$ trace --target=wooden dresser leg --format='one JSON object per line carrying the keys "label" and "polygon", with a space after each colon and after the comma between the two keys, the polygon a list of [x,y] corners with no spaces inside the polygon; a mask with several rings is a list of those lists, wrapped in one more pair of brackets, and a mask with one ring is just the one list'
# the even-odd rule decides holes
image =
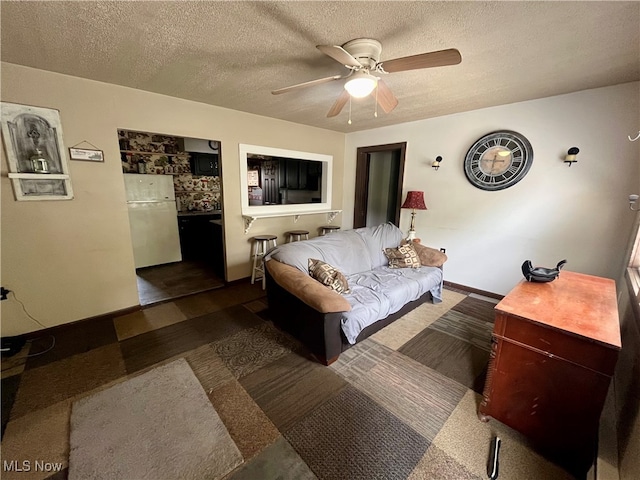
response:
{"label": "wooden dresser leg", "polygon": [[490,422],[488,421],[492,418],[480,412],[477,413],[479,420],[485,423]]}
{"label": "wooden dresser leg", "polygon": [[328,366],[335,362],[339,357],[339,355],[336,355],[336,356],[326,361],[325,365]]}
{"label": "wooden dresser leg", "polygon": [[328,366],[335,362],[339,357],[339,355],[337,355],[328,360],[323,356],[318,355],[314,355],[319,362],[326,366]]}

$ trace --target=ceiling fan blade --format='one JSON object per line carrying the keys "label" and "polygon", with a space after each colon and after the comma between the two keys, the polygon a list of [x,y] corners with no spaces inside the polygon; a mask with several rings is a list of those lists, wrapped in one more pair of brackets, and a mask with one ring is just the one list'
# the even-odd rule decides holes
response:
{"label": "ceiling fan blade", "polygon": [[363,65],[350,54],[340,46],[322,45],[318,45],[316,48],[326,55],[332,58],[345,66],[350,67],[362,67]]}
{"label": "ceiling fan blade", "polygon": [[449,49],[445,50],[431,52],[410,56],[395,59],[382,62],[380,64],[383,70],[388,73],[391,73],[416,69],[444,66],[453,65],[461,63],[462,58],[460,52],[456,49]]}
{"label": "ceiling fan blade", "polygon": [[349,99],[350,97],[349,93],[344,89],[341,94],[336,101],[329,111],[327,115],[328,118],[336,116],[340,113],[342,109]]}
{"label": "ceiling fan blade", "polygon": [[340,75],[334,75],[334,76],[322,78],[290,86],[281,88],[282,89],[273,90],[271,93],[275,95],[290,92],[290,91],[304,88],[330,82],[336,80],[344,78]]}
{"label": "ceiling fan blade", "polygon": [[386,83],[382,80],[378,80],[377,85],[377,101],[378,103],[386,113],[390,113],[398,104],[398,101]]}

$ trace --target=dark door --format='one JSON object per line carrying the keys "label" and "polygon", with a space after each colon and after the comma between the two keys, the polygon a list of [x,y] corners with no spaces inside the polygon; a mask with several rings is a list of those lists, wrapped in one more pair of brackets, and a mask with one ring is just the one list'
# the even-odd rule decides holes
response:
{"label": "dark door", "polygon": [[406,142],[400,143],[357,148],[357,157],[353,228],[376,225],[390,221],[399,227],[400,211],[406,147]]}
{"label": "dark door", "polygon": [[262,178],[261,180],[263,192],[263,204],[267,205],[272,204],[280,204],[278,181],[278,161],[273,160],[271,161],[264,161],[261,165]]}

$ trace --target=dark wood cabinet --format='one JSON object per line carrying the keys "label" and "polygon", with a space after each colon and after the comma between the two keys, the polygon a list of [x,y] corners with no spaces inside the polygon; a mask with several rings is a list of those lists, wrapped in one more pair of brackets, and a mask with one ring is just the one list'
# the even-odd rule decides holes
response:
{"label": "dark wood cabinet", "polygon": [[280,187],[295,190],[317,190],[318,188],[322,170],[322,162],[295,159],[293,160],[284,160],[281,162]]}
{"label": "dark wood cabinet", "polygon": [[299,189],[299,160],[286,160],[284,163],[285,167],[285,171],[284,182],[283,187],[289,189]]}
{"label": "dark wood cabinet", "polygon": [[213,268],[216,275],[222,279],[225,279],[225,268],[224,251],[223,228],[221,223],[209,222],[209,230],[211,233],[212,244],[211,246],[212,250],[211,257],[211,265]]}
{"label": "dark wood cabinet", "polygon": [[219,156],[216,154],[212,154],[193,152],[189,152],[190,156],[190,161],[191,171],[193,175],[220,176],[219,161]]}
{"label": "dark wood cabinet", "polygon": [[218,276],[224,279],[224,252],[222,238],[222,226],[211,223],[211,220],[220,220],[221,214],[214,214],[210,215],[202,214],[200,215],[183,215],[178,217],[181,249],[183,260],[196,261],[202,262],[212,267]]}
{"label": "dark wood cabinet", "polygon": [[562,271],[558,279],[548,283],[520,282],[496,307],[496,320],[493,335],[491,356],[479,414],[482,420],[494,418],[522,433],[543,451],[573,470],[586,472],[592,461],[595,449],[599,420],[621,346],[615,284],[613,280],[566,271]]}

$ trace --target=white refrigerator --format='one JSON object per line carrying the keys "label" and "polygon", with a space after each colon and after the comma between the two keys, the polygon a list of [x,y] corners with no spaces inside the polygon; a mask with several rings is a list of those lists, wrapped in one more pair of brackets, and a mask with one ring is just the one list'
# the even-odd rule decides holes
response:
{"label": "white refrigerator", "polygon": [[128,210],[135,264],[137,268],[182,261],[176,206],[172,175],[136,174],[124,174]]}

